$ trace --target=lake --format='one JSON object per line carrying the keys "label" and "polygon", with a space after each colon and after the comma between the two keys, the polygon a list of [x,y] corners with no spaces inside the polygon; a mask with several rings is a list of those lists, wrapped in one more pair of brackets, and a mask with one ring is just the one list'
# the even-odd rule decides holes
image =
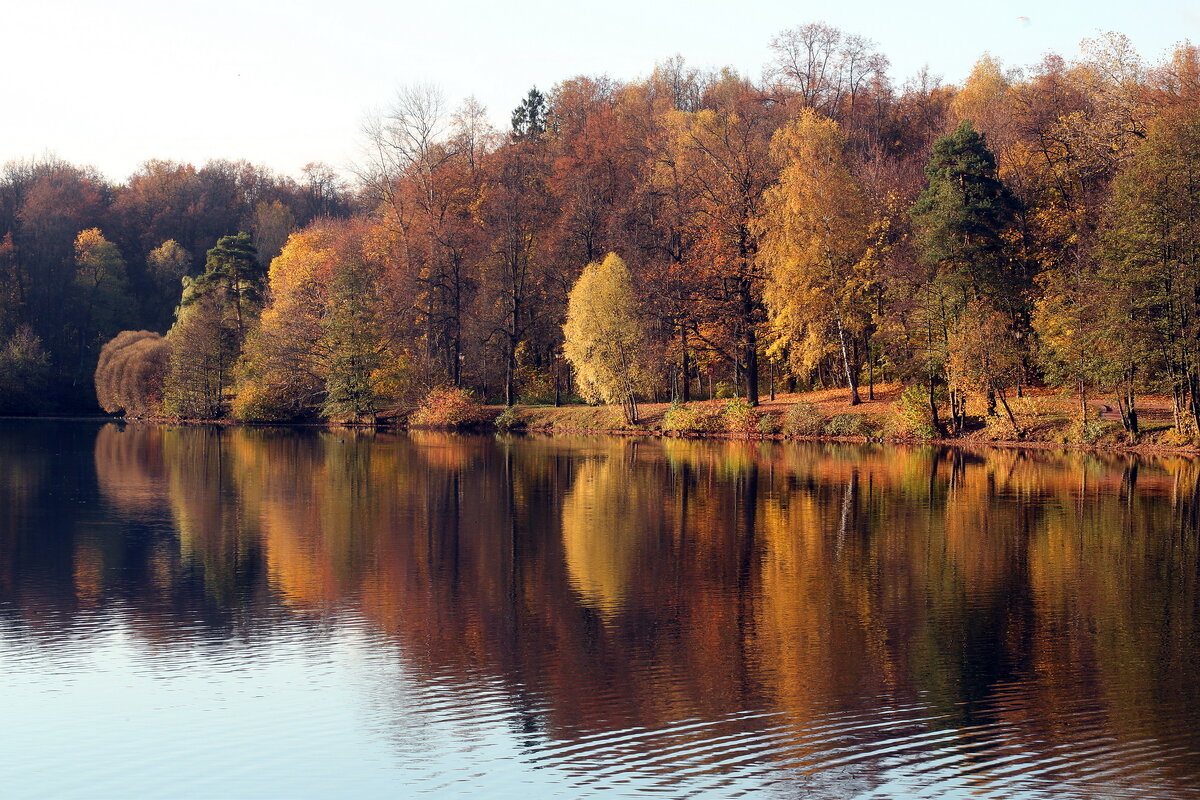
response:
{"label": "lake", "polygon": [[1200,462],[1185,458],[869,445],[485,436],[189,427],[13,420],[0,423],[0,781],[4,797],[542,797],[993,798],[1200,797]]}

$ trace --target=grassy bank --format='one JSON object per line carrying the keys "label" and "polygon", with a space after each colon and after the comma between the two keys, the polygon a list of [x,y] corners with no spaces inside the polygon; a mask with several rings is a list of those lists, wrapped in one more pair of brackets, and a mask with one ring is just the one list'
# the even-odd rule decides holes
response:
{"label": "grassy bank", "polygon": [[[780,393],[752,408],[741,399],[703,400],[685,404],[643,403],[638,406],[639,420],[631,426],[616,406],[480,405],[458,390],[439,390],[444,396],[436,403],[422,409],[398,408],[369,419],[314,421],[313,426],[402,427],[424,429],[526,432],[545,434],[596,434],[782,440],[927,442],[970,446],[997,446],[1086,449],[1151,453],[1200,453],[1200,439],[1176,430],[1169,396],[1141,395],[1136,405],[1141,428],[1138,437],[1130,436],[1122,427],[1114,402],[1102,397],[1089,403],[1087,423],[1081,423],[1077,396],[1065,391],[1032,387],[1009,401],[1017,427],[1002,413],[988,415],[981,402],[968,406],[968,423],[962,436],[938,436],[929,424],[927,407],[919,392],[906,397],[900,384],[876,385],[873,398],[863,389],[861,403],[851,404],[848,388],[796,393]],[[280,423],[247,423],[231,419],[195,420],[148,418],[144,421],[229,425]]]}
{"label": "grassy bank", "polygon": [[1123,430],[1113,404],[1103,397],[1089,404],[1088,422],[1080,423],[1078,397],[1063,391],[1035,388],[1009,399],[1017,427],[1002,413],[989,416],[983,407],[969,409],[968,427],[961,437],[937,437],[919,418],[922,408],[903,398],[900,384],[877,385],[873,400],[863,390],[863,402],[852,406],[847,388],[779,395],[765,399],[753,410],[739,400],[694,401],[683,406],[664,403],[640,404],[638,424],[626,425],[618,408],[606,406],[517,406],[506,412],[500,405],[483,408],[482,419],[500,418],[500,428],[547,433],[609,433],[613,434],[778,439],[933,441],[963,444],[1075,447],[1119,450],[1200,452],[1197,440],[1175,431],[1169,398],[1157,396],[1140,397],[1137,408],[1143,429],[1135,439]]}

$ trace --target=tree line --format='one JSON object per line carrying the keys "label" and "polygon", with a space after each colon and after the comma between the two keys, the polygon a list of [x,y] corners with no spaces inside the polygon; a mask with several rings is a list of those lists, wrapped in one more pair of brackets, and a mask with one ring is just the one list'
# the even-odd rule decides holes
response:
{"label": "tree line", "polygon": [[124,328],[166,331],[173,323],[182,280],[204,267],[206,253],[222,235],[242,230],[250,232],[260,258],[268,260],[280,251],[290,233],[316,219],[350,216],[356,196],[332,168],[317,163],[307,166],[298,180],[246,162],[215,160],[201,166],[164,160],[147,161],[123,183],[113,184],[93,169],[47,156],[7,163],[0,172],[0,413],[95,409],[92,378],[101,346]]}
{"label": "tree line", "polygon": [[[168,249],[153,198],[111,236],[117,250],[96,256],[100,230],[42,263],[31,260],[39,218],[18,208],[0,219],[21,230],[0,260],[4,272],[72,286],[73,304],[50,301],[52,291],[0,319],[10,352],[34,351],[39,337],[60,377],[85,369],[112,332],[104,264],[125,258],[147,333],[112,342],[100,402],[110,410],[140,408],[188,418],[363,419],[409,404],[433,387],[455,385],[495,402],[558,402],[574,392],[636,410],[636,398],[680,401],[737,393],[754,406],[764,394],[818,386],[847,386],[854,402],[872,398],[877,381],[904,382],[926,405],[932,429],[961,433],[980,409],[1016,421],[1008,401],[1032,384],[1063,386],[1077,393],[1084,423],[1090,397],[1111,397],[1128,432],[1138,433],[1135,395],[1151,391],[1172,396],[1177,429],[1194,432],[1200,420],[1200,223],[1200,50],[1186,43],[1157,63],[1145,62],[1120,34],[1087,41],[1073,60],[1051,55],[1029,68],[1011,69],[985,55],[960,87],[924,72],[897,87],[874,43],[820,23],[780,32],[761,77],[693,69],[676,57],[636,82],[581,76],[527,94],[500,132],[473,100],[451,110],[434,87],[409,86],[364,126],[364,152],[353,187],[321,194],[309,181],[290,184],[299,195],[323,197],[324,209],[245,188],[218,230],[197,225]],[[124,209],[129,186],[96,187],[97,207]],[[285,225],[254,224],[278,202]],[[100,224],[72,216],[69,239]],[[185,221],[208,209],[203,203],[184,208]]]}

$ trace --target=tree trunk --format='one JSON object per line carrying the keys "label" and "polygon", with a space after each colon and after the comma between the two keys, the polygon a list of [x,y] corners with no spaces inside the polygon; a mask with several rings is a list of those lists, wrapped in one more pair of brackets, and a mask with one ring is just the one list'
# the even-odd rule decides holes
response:
{"label": "tree trunk", "polygon": [[940,435],[944,433],[939,417],[935,394],[935,384],[933,372],[930,370],[928,381],[928,401],[931,413],[931,418],[932,426],[935,432]]}
{"label": "tree trunk", "polygon": [[838,333],[841,351],[846,375],[850,389],[851,396],[850,405],[854,406],[862,403],[861,399],[859,395],[855,371],[852,367],[850,361],[846,339],[846,335],[839,315],[835,319]]}
{"label": "tree trunk", "polygon": [[740,293],[742,309],[742,323],[745,327],[743,334],[743,359],[745,367],[745,381],[747,401],[750,406],[757,406],[759,402],[759,381],[757,351],[757,340],[754,322],[755,303],[752,293],[752,285],[749,278],[743,277],[740,282]]}
{"label": "tree trunk", "polygon": [[751,324],[747,329],[745,337],[745,349],[744,353],[745,363],[745,375],[747,402],[751,407],[759,405],[759,382],[756,334]]}
{"label": "tree trunk", "polygon": [[686,327],[682,325],[680,327],[680,335],[682,355],[681,361],[682,369],[682,383],[680,396],[682,402],[686,404],[690,401],[690,384],[688,342]]}
{"label": "tree trunk", "polygon": [[1139,432],[1139,428],[1134,395],[1130,388],[1125,387],[1118,393],[1117,400],[1118,408],[1121,415],[1122,422],[1124,429],[1134,437],[1138,436]]}
{"label": "tree trunk", "polygon": [[1023,432],[1018,424],[1007,400],[1004,391],[997,386],[993,386],[994,393],[999,399],[1001,404],[1009,419],[1017,438],[1023,438]]}
{"label": "tree trunk", "polygon": [[1130,431],[1134,436],[1138,436],[1140,432],[1139,427],[1139,421],[1136,407],[1135,396],[1131,385],[1127,391],[1127,398],[1126,402],[1128,411],[1128,416],[1130,423]]}
{"label": "tree trunk", "polygon": [[505,380],[505,405],[510,408],[515,404],[514,389],[514,376],[513,359],[510,355],[507,362]]}
{"label": "tree trunk", "polygon": [[457,387],[461,385],[461,369],[462,363],[461,340],[459,336],[455,335],[451,347],[451,356],[452,378],[453,385]]}
{"label": "tree trunk", "polygon": [[1200,387],[1200,379],[1194,371],[1189,376],[1189,398],[1192,421],[1195,426],[1196,433],[1200,434],[1200,404],[1197,403],[1197,394]]}
{"label": "tree trunk", "polygon": [[874,370],[875,366],[872,345],[868,341],[867,348],[868,372],[868,379],[869,383],[868,390],[868,398],[870,402],[875,402],[875,385]]}

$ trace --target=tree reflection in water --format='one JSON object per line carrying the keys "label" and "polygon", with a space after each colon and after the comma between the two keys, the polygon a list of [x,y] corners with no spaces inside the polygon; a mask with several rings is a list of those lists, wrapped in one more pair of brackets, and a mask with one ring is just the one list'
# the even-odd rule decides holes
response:
{"label": "tree reflection in water", "polygon": [[[1197,677],[1197,463],[1193,460],[1019,450],[586,438],[479,437],[351,431],[194,428],[109,424],[95,436],[92,465],[66,442],[53,460],[28,429],[4,427],[0,480],[0,612],[27,626],[53,631],[87,608],[123,602],[135,628],[164,646],[200,621],[214,631],[244,637],[296,616],[331,625],[348,613],[392,644],[407,669],[425,681],[496,682],[520,709],[517,730],[581,749],[626,730],[674,730],[668,752],[722,752],[715,735],[776,771],[822,775],[849,751],[865,785],[881,785],[896,754],[881,744],[901,738],[911,755],[957,752],[956,770],[985,788],[1009,773],[1002,750],[1052,781],[1087,783],[1096,763],[1049,756],[1065,749],[1153,745],[1143,760],[1166,789],[1200,788],[1200,681]],[[93,485],[102,503],[68,503],[62,487]],[[664,757],[638,768],[670,776],[678,760]],[[81,453],[92,428],[63,428]]]}

